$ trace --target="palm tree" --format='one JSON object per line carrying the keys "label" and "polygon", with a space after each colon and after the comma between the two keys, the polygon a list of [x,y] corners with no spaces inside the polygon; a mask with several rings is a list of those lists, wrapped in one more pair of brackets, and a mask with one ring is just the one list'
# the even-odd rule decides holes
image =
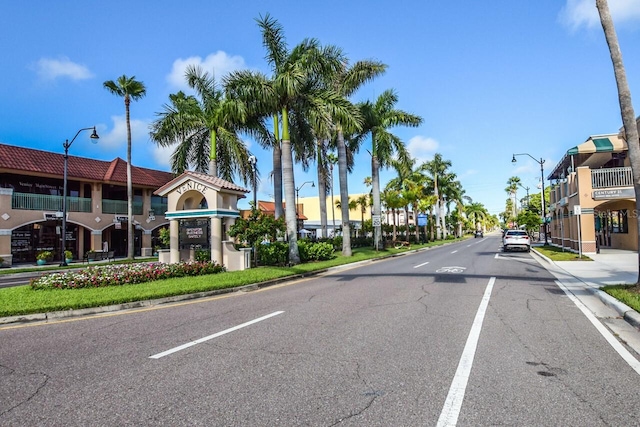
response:
{"label": "palm tree", "polygon": [[[397,159],[401,161],[408,159],[408,153],[402,141],[388,130],[398,125],[416,127],[422,123],[422,118],[404,111],[396,109],[395,105],[398,101],[398,95],[392,90],[386,90],[377,99],[374,104],[369,101],[359,104],[364,120],[362,130],[355,138],[361,140],[370,133],[372,142],[371,158],[373,194],[373,205],[372,218],[380,220],[381,210],[379,169],[387,167],[395,154]],[[377,251],[380,247],[381,235],[381,224],[379,221],[374,227],[374,246]]]}
{"label": "palm tree", "polygon": [[404,206],[404,201],[398,190],[391,186],[387,182],[387,185],[381,195],[381,199],[382,203],[386,206],[386,208],[391,210],[392,216],[393,225],[392,232],[392,240],[397,240],[397,233],[396,212]]}
{"label": "palm tree", "polygon": [[[296,137],[293,141],[296,145],[298,158],[303,159],[309,153],[302,153],[313,141],[312,129],[316,129],[324,123],[329,127],[332,120],[339,117],[349,123],[351,104],[324,84],[338,70],[343,66],[344,59],[340,50],[332,46],[322,47],[316,39],[305,39],[289,52],[281,25],[268,15],[257,20],[262,32],[264,45],[267,50],[267,60],[271,66],[274,74],[271,79],[254,79],[249,81],[245,94],[252,93],[255,97],[251,101],[259,105],[263,114],[275,116],[279,115],[282,125],[281,157],[282,161],[282,179],[286,201],[295,201],[295,183],[294,185],[292,134]],[[287,203],[285,207],[285,216],[289,246],[289,263],[294,264],[301,263],[297,243],[297,223],[295,203]],[[279,173],[274,164],[274,178]],[[238,86],[233,84],[234,90],[238,90]],[[280,189],[275,189],[276,196]]]}
{"label": "palm tree", "polygon": [[116,81],[110,80],[103,83],[104,88],[116,96],[123,97],[125,106],[127,131],[127,193],[128,215],[127,235],[128,241],[127,259],[134,259],[134,236],[133,213],[133,196],[131,170],[131,150],[132,146],[131,139],[130,110],[130,106],[131,100],[138,100],[145,96],[146,92],[146,88],[143,82],[135,80],[135,76],[129,77],[122,75]]}
{"label": "palm tree", "polygon": [[248,122],[245,104],[240,100],[225,96],[223,91],[218,88],[213,77],[198,67],[190,66],[187,70],[185,76],[190,87],[196,91],[198,97],[186,96],[181,92],[170,96],[171,105],[164,104],[164,112],[157,114],[158,118],[151,125],[150,138],[161,146],[172,146],[177,143],[172,159],[172,172],[181,173],[193,163],[196,171],[207,172],[213,176],[219,176],[228,181],[233,181],[233,176],[239,176],[245,184],[252,178],[252,170],[246,167],[250,154],[244,142],[239,136],[239,132],[246,132],[258,138],[263,132],[264,124],[256,121]]}
{"label": "palm tree", "polygon": [[[610,15],[608,4],[607,0],[596,0],[596,4],[600,17],[601,23],[609,49],[618,90],[619,101],[624,129],[628,147],[630,162],[633,171],[635,196],[636,212],[640,212],[640,149],[638,128],[632,102],[621,52],[616,33],[614,24]],[[640,241],[640,216],[636,215],[637,228],[636,242]],[[640,287],[640,276],[636,281],[636,287]],[[638,247],[640,264],[640,244]]]}
{"label": "palm tree", "polygon": [[[346,146],[343,130],[347,124],[336,120],[334,124],[336,125],[336,141],[338,157],[339,187],[340,187],[341,211],[343,233],[342,250],[342,256],[352,256],[350,236],[350,228],[348,202],[349,197],[347,176],[353,164],[349,165],[348,159],[353,159]],[[350,67],[346,66],[340,69],[333,77],[333,83],[337,93],[347,98],[357,91],[363,84],[384,73],[386,69],[386,65],[380,62],[364,60],[356,62]],[[347,132],[354,132],[359,129],[352,129],[347,128]]]}
{"label": "palm tree", "polygon": [[370,206],[370,199],[368,195],[367,194],[363,194],[356,198],[356,206],[360,207],[361,219],[361,230],[364,230],[364,216],[368,207]]}
{"label": "palm tree", "polygon": [[451,177],[451,173],[448,170],[452,164],[450,160],[444,160],[440,153],[436,153],[431,161],[424,163],[424,170],[430,174],[433,181],[434,190],[433,193],[436,197],[435,216],[436,214],[436,238],[439,239],[443,238],[445,233],[444,220],[442,213],[443,203],[443,195],[439,188],[441,186]]}
{"label": "palm tree", "polygon": [[512,216],[515,218],[517,214],[516,200],[517,198],[517,189],[521,182],[520,178],[516,176],[508,178],[507,184],[509,185],[504,189],[510,196],[512,200]]}

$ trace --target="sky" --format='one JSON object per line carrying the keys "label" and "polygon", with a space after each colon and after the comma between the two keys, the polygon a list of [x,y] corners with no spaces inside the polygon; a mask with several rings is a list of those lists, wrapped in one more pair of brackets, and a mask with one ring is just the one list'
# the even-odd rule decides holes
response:
{"label": "sky", "polygon": [[[481,203],[493,214],[503,212],[508,195],[505,191],[509,177],[518,176],[531,193],[539,192],[541,159],[546,177],[567,151],[596,134],[616,133],[622,125],[614,74],[594,0],[481,1],[411,0],[326,0],[322,2],[283,0],[189,1],[122,1],[98,2],[73,0],[20,2],[1,0],[0,53],[0,143],[64,153],[64,140],[71,140],[79,129],[95,126],[101,139],[92,145],[87,131],[80,133],[68,151],[71,155],[110,161],[118,157],[126,160],[126,125],[123,99],[108,92],[102,84],[124,74],[146,84],[147,96],[131,103],[132,163],[136,166],[169,171],[171,149],[157,147],[149,138],[149,126],[174,92],[189,91],[183,72],[189,64],[199,65],[219,80],[230,71],[244,68],[271,74],[256,19],[268,13],[282,25],[289,49],[308,37],[340,47],[351,62],[368,59],[385,62],[388,72],[363,87],[351,98],[355,102],[375,99],[387,89],[395,90],[399,98],[396,108],[421,116],[424,124],[416,128],[393,127],[418,163],[432,159],[435,153],[443,154],[471,200]],[[640,0],[609,0],[637,116],[640,112]],[[268,178],[272,167],[271,154],[246,137],[248,147],[257,157],[261,180],[257,194],[259,200],[273,200],[273,185]],[[363,181],[371,175],[368,139],[356,157],[356,169],[349,177],[350,194],[369,192]],[[295,166],[296,186],[318,179],[313,166],[306,172]],[[317,186],[305,185],[299,191],[300,198],[317,195]],[[393,170],[381,170],[381,188],[396,175]],[[245,209],[253,196],[251,192],[239,205]],[[517,163],[510,162],[514,153],[530,154],[517,157]],[[518,198],[526,196],[521,187]]]}

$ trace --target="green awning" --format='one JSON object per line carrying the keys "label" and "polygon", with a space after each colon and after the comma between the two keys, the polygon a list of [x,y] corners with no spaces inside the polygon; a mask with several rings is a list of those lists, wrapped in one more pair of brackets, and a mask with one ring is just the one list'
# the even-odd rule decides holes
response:
{"label": "green awning", "polygon": [[574,155],[584,153],[586,154],[591,153],[612,152],[617,151],[623,151],[627,149],[627,146],[625,141],[616,135],[615,136],[601,137],[594,137],[590,138],[585,142],[568,150],[566,155]]}

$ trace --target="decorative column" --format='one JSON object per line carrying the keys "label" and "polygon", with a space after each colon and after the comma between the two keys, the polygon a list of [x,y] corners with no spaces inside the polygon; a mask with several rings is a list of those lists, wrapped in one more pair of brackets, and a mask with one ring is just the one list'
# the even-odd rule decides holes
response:
{"label": "decorative column", "polygon": [[218,264],[223,265],[222,236],[222,219],[215,217],[211,217],[211,234],[210,238],[211,250],[211,260],[216,262]]}
{"label": "decorative column", "polygon": [[179,235],[179,221],[175,219],[170,219],[170,262],[171,264],[180,262]]}

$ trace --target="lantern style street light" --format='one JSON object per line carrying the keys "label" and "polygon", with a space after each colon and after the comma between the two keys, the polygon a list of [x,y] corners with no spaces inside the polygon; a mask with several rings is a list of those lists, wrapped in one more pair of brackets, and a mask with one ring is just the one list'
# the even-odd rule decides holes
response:
{"label": "lantern style street light", "polygon": [[525,155],[530,157],[540,165],[541,173],[541,186],[542,194],[541,192],[542,213],[542,217],[544,229],[545,241],[545,245],[548,245],[548,237],[546,215],[545,197],[544,176],[544,172],[543,165],[545,161],[542,157],[539,161],[528,153],[520,153],[518,154],[513,154],[512,163],[517,163],[516,156],[520,156]]}
{"label": "lantern style street light", "polygon": [[81,132],[87,130],[94,130],[90,136],[91,142],[97,143],[99,137],[96,131],[95,127],[89,127],[87,128],[83,128],[78,131],[71,141],[67,140],[63,143],[64,153],[64,162],[63,185],[62,212],[62,226],[61,249],[61,261],[60,266],[67,266],[65,254],[66,246],[66,230],[67,226],[66,222],[67,218],[67,185],[68,163],[68,150]]}

